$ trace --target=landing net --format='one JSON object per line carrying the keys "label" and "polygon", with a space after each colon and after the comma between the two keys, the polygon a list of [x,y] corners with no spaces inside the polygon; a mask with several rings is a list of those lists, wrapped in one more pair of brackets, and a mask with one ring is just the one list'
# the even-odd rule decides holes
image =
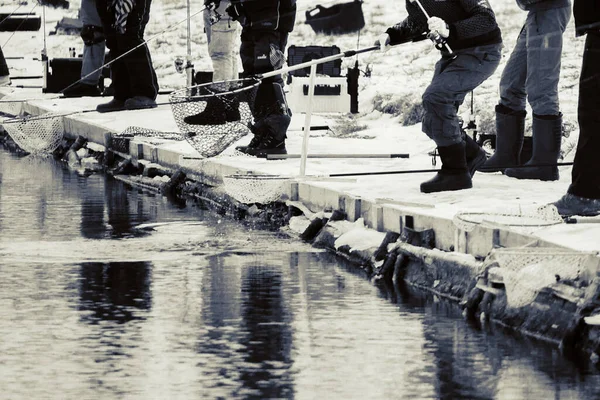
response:
{"label": "landing net", "polygon": [[41,155],[47,153],[51,153],[58,148],[62,141],[64,132],[63,119],[64,115],[48,113],[40,116],[17,118],[3,120],[2,125],[13,140],[22,150],[32,155]]}
{"label": "landing net", "polygon": [[271,203],[279,200],[285,191],[286,184],[291,178],[275,175],[232,174],[223,177],[224,188],[227,193],[239,202],[246,204],[250,204],[254,203],[265,204]]}
{"label": "landing net", "polygon": [[528,231],[532,232],[540,228],[564,223],[555,206],[547,205],[539,207],[531,208],[516,207],[499,211],[481,212],[466,211],[457,213],[453,218],[453,222],[457,228],[467,232],[471,231],[477,226],[487,223],[501,225],[516,228],[521,231]]}
{"label": "landing net", "polygon": [[[253,115],[251,110],[253,106],[257,88],[260,83],[259,79],[244,79],[206,83],[175,91],[170,96],[169,100],[176,123],[183,136],[202,157],[212,157],[219,154],[232,144],[250,132],[249,126],[253,123]],[[188,119],[203,113],[204,117],[202,123],[192,122]]]}
{"label": "landing net", "polygon": [[577,280],[585,270],[588,263],[594,254],[559,248],[521,247],[519,248],[509,248],[495,249],[492,254],[502,270],[503,279],[506,291],[508,305],[515,308],[529,305],[534,301],[541,290],[559,281],[571,280]]}

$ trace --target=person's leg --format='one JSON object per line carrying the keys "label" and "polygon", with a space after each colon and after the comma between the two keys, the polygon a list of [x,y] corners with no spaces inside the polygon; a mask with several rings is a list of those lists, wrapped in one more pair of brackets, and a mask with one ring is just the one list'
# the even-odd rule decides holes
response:
{"label": "person's leg", "polygon": [[[258,88],[254,104],[254,111],[255,123],[251,129],[255,136],[260,137],[260,141],[254,149],[246,149],[246,153],[258,156],[265,156],[269,154],[286,154],[285,143],[287,129],[291,121],[291,114],[283,88],[284,83],[281,74],[262,80]],[[271,31],[254,32],[254,41],[253,68],[255,73],[264,73],[280,69],[285,61],[283,51],[287,42],[287,33]]]}
{"label": "person's leg", "polygon": [[0,86],[5,86],[9,84],[10,84],[9,69],[4,55],[1,48],[0,49]]}
{"label": "person's leg", "polygon": [[96,9],[101,20],[107,46],[110,51],[110,56],[114,61],[110,64],[112,85],[114,92],[113,98],[110,102],[101,104],[97,106],[97,112],[106,112],[117,111],[125,109],[124,104],[127,99],[131,97],[127,72],[125,68],[124,62],[117,38],[117,33],[113,25],[114,21],[114,14],[108,10],[108,6],[111,0],[96,0]]}
{"label": "person's leg", "polygon": [[426,112],[423,119],[422,130],[436,143],[442,162],[442,170],[432,179],[421,184],[421,191],[427,193],[441,191],[466,189],[472,186],[470,173],[467,163],[465,140],[462,135],[457,115],[457,105],[462,104],[467,93],[475,89],[496,70],[500,61],[500,45],[490,45],[458,52],[453,59],[441,59],[436,66],[436,72],[432,81],[423,95],[423,106]]}
{"label": "person's leg", "polygon": [[528,168],[509,168],[504,171],[507,176],[523,179],[556,180],[560,177],[557,166],[531,167],[538,164],[552,164],[557,162],[560,154],[562,116],[560,112],[558,96],[558,86],[560,74],[563,39],[563,34],[569,21],[571,13],[571,7],[566,7],[530,13],[528,17],[527,32],[527,76],[526,83],[528,99],[533,111],[533,150],[530,160],[525,164]]}
{"label": "person's leg", "polygon": [[82,83],[95,86],[98,85],[102,72],[101,68],[103,67],[106,48],[104,35],[102,27],[102,22],[96,8],[96,0],[82,0],[80,11],[80,18],[83,25],[81,36],[84,42],[81,78]]}
{"label": "person's leg", "polygon": [[[239,36],[239,24],[227,18],[223,18],[216,23],[211,25],[211,15],[212,11],[207,9],[204,13],[205,32],[207,37],[209,55],[211,59],[213,68],[213,82],[229,81],[238,79],[238,51],[237,43]],[[199,113],[185,117],[183,122],[194,125],[218,125],[240,120],[239,101],[238,94],[209,97],[203,110]],[[227,15],[224,10],[230,2],[222,1],[217,12]],[[227,85],[219,84],[220,91],[227,89]]]}
{"label": "person's leg", "polygon": [[600,159],[598,155],[600,148],[600,34],[587,33],[579,84],[578,119],[580,130],[572,173],[572,182],[567,192],[585,198],[600,199]]}
{"label": "person's leg", "polygon": [[143,36],[145,27],[149,20],[151,0],[138,0],[127,19],[127,25],[124,33],[117,33],[117,45],[121,54],[132,51],[123,57],[123,68],[128,80],[130,97],[132,105],[127,108],[141,108],[156,107],[155,100],[159,90],[157,78],[148,47],[144,42]]}
{"label": "person's leg", "polygon": [[565,195],[552,204],[556,207],[560,215],[567,216],[575,215],[592,216],[600,214],[600,160],[598,153],[600,149],[600,103],[600,34],[593,34],[587,33],[579,82],[578,119],[580,130],[572,173],[572,181]]}
{"label": "person's leg", "polygon": [[213,82],[237,79],[239,74],[238,69],[239,48],[238,43],[240,35],[240,29],[239,24],[227,17],[225,10],[230,2],[222,1],[217,11],[223,16],[219,21],[212,25],[210,25],[209,17],[206,12],[204,17],[208,46],[208,51],[211,58],[213,69]]}
{"label": "person's leg", "polygon": [[518,165],[523,142],[526,112],[527,93],[526,89],[527,69],[527,31],[531,14],[529,14],[527,19],[519,34],[514,48],[502,72],[499,86],[500,98],[499,103],[495,108],[495,119],[496,133],[495,152],[478,170],[482,172],[503,172],[507,166]]}

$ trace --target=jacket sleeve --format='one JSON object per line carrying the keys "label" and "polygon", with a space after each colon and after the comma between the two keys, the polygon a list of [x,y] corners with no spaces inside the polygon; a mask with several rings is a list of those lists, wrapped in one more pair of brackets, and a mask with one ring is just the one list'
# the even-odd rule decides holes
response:
{"label": "jacket sleeve", "polygon": [[576,30],[576,35],[579,36],[583,35],[589,32],[595,32],[600,33],[600,2],[597,0],[575,0],[573,7],[573,13]]}
{"label": "jacket sleeve", "polygon": [[386,32],[390,37],[390,44],[395,45],[405,43],[411,41],[418,38],[422,38],[424,32],[426,32],[427,28],[419,25],[417,21],[415,21],[410,15],[401,22],[387,29]]}
{"label": "jacket sleeve", "polygon": [[493,31],[498,28],[495,15],[488,1],[489,0],[460,0],[460,3],[469,16],[468,18],[449,24],[450,36],[451,37],[459,40],[477,37]]}

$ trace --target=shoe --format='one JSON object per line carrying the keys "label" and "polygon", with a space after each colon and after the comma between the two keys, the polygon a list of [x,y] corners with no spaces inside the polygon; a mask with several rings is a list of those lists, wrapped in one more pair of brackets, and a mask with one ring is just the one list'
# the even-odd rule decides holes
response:
{"label": "shoe", "polygon": [[273,114],[259,121],[250,128],[254,135],[255,135],[248,146],[240,146],[235,149],[246,154],[264,158],[271,154],[288,154],[285,146],[286,132],[291,120],[289,116],[282,114]]}
{"label": "shoe", "polygon": [[236,149],[237,150],[246,154],[248,149],[256,149],[259,144],[261,140],[262,139],[260,135],[256,134],[251,126],[251,130],[254,135],[248,145],[244,146],[237,146]]}
{"label": "shoe", "polygon": [[561,216],[571,216],[575,215],[582,216],[595,216],[600,215],[600,199],[592,199],[581,197],[568,193],[552,204],[557,208],[558,212]]}
{"label": "shoe", "polygon": [[150,98],[143,96],[135,96],[128,99],[124,102],[125,109],[130,110],[146,109],[158,107],[156,101]]}
{"label": "shoe", "polygon": [[11,83],[10,76],[8,75],[3,75],[5,76],[0,76],[0,87],[9,86]]}
{"label": "shoe", "polygon": [[102,95],[100,91],[96,85],[92,85],[80,82],[78,82],[73,85],[64,89],[62,93],[64,98],[86,97],[84,96],[94,97]]}
{"label": "shoe", "polygon": [[100,104],[96,107],[96,111],[102,113],[110,112],[119,111],[125,110],[125,102],[122,100],[118,100],[120,99],[113,98],[112,100],[107,103],[104,103]]}

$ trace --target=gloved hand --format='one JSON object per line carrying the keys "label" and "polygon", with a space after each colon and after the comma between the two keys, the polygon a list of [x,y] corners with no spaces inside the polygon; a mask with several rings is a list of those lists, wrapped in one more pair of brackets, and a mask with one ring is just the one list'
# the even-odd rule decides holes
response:
{"label": "gloved hand", "polygon": [[225,10],[226,13],[230,16],[233,21],[235,21],[239,20],[242,16],[243,11],[242,9],[242,5],[238,3],[239,4],[232,4],[228,6]]}
{"label": "gloved hand", "polygon": [[432,17],[427,20],[429,31],[433,33],[437,32],[442,38],[448,38],[450,32],[448,26],[444,20],[438,17]]}
{"label": "gloved hand", "polygon": [[389,34],[385,33],[381,35],[380,35],[378,39],[374,42],[374,46],[379,46],[381,52],[386,52],[390,47],[390,38]]}
{"label": "gloved hand", "polygon": [[205,0],[204,3],[205,8],[209,10],[216,10],[220,5],[220,0]]}

